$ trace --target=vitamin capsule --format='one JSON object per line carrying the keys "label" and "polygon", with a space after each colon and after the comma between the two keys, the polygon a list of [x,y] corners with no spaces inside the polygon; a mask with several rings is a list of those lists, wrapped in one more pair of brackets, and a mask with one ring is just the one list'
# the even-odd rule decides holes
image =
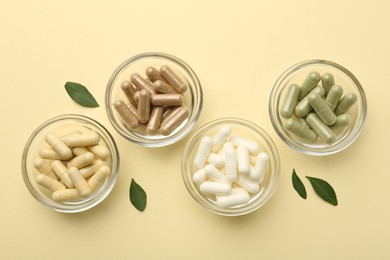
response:
{"label": "vitamin capsule", "polygon": [[237,193],[229,195],[224,196],[220,196],[218,197],[216,202],[217,206],[221,208],[225,208],[237,206],[245,204],[249,202],[250,201],[250,197],[248,193],[240,192],[242,193]]}
{"label": "vitamin capsule", "polygon": [[194,158],[193,164],[198,168],[198,169],[203,167],[205,164],[209,154],[211,150],[212,142],[212,138],[207,136],[204,136],[201,140],[196,154]]}
{"label": "vitamin capsule", "polygon": [[254,181],[258,183],[260,183],[263,181],[268,164],[269,160],[269,157],[267,153],[264,152],[257,154],[255,166],[253,170],[253,171],[250,172],[249,178]]}
{"label": "vitamin capsule", "polygon": [[153,106],[181,106],[183,103],[183,96],[179,94],[156,94],[151,97],[151,101],[150,101]]}
{"label": "vitamin capsule", "polygon": [[161,80],[156,80],[153,84],[153,89],[154,89],[156,93],[163,94],[177,94],[177,92],[168,84]]}
{"label": "vitamin capsule", "polygon": [[162,118],[162,124],[165,121],[169,120],[172,116],[175,113],[181,108],[179,107],[166,107],[164,110],[164,112]]}
{"label": "vitamin capsule", "polygon": [[92,190],[93,191],[102,186],[105,181],[109,175],[111,171],[111,170],[108,166],[104,165],[97,170],[97,172],[88,180],[88,184],[89,186]]}
{"label": "vitamin capsule", "polygon": [[[312,109],[312,108],[308,101],[307,96],[306,96],[299,102],[295,108],[295,114],[299,117],[304,117],[313,110]],[[320,86],[315,87],[310,94],[312,93],[316,93],[320,95],[322,98],[325,94],[325,90]]]}
{"label": "vitamin capsule", "polygon": [[49,164],[45,162],[46,161],[41,158],[37,158],[34,162],[33,164],[36,169],[37,169],[39,173],[46,175],[51,178],[58,181],[59,179],[55,173],[52,170]]}
{"label": "vitamin capsule", "polygon": [[141,123],[147,123],[149,119],[150,113],[150,93],[146,90],[144,89],[140,91],[138,106],[137,112],[138,120]]}
{"label": "vitamin capsule", "polygon": [[310,143],[312,143],[317,140],[317,134],[312,130],[301,123],[291,118],[289,119],[287,119],[284,124],[285,128],[292,133],[297,136],[300,137]]}
{"label": "vitamin capsule", "polygon": [[39,155],[42,159],[57,160],[62,160],[63,158],[55,151],[51,148],[43,148],[39,150]]}
{"label": "vitamin capsule", "polygon": [[160,75],[166,80],[168,84],[174,88],[177,93],[181,94],[183,93],[187,90],[187,86],[184,82],[171,68],[166,65],[165,65],[160,68]]}
{"label": "vitamin capsule", "polygon": [[210,153],[207,159],[207,162],[210,164],[214,165],[215,167],[220,168],[225,165],[224,159],[216,153]]}
{"label": "vitamin capsule", "polygon": [[189,115],[189,111],[186,107],[182,106],[180,106],[168,119],[163,121],[160,128],[162,135],[166,136],[170,134],[176,129],[187,119]]}
{"label": "vitamin capsule", "polygon": [[237,184],[243,188],[250,193],[252,193],[253,194],[258,192],[259,190],[259,184],[256,182],[251,181],[250,179],[245,176],[241,175],[238,176]]}
{"label": "vitamin capsule", "polygon": [[88,150],[88,149],[84,147],[76,147],[72,148],[72,151],[75,156],[78,156],[83,154],[89,151]]}
{"label": "vitamin capsule", "polygon": [[206,180],[207,177],[205,173],[204,168],[198,170],[193,174],[192,178],[195,184],[199,185]]}
{"label": "vitamin capsule", "polygon": [[69,177],[67,170],[68,170],[66,166],[60,161],[59,160],[55,160],[51,163],[51,167],[54,172],[63,182],[68,188],[74,188],[74,185]]}
{"label": "vitamin capsule", "polygon": [[68,189],[60,190],[53,192],[52,197],[53,200],[57,202],[74,201],[81,199],[81,196],[76,189],[72,188],[74,189]]}
{"label": "vitamin capsule", "polygon": [[151,66],[150,66],[146,68],[145,73],[148,78],[153,82],[157,81],[158,80],[163,80],[163,79],[159,72],[155,67]]}
{"label": "vitamin capsule", "polygon": [[213,140],[212,151],[215,152],[219,150],[219,149],[226,140],[227,140],[231,133],[231,128],[227,126],[223,126],[213,138]]}
{"label": "vitamin capsule", "polygon": [[237,159],[238,171],[239,173],[244,175],[248,175],[250,170],[249,153],[248,149],[243,145],[239,145],[237,148]]}
{"label": "vitamin capsule", "polygon": [[68,159],[72,157],[72,152],[70,148],[61,140],[54,134],[53,133],[49,133],[45,136],[45,140],[64,160]]}
{"label": "vitamin capsule", "polygon": [[121,118],[122,118],[124,122],[130,129],[134,129],[138,127],[139,125],[139,123],[138,118],[133,115],[129,108],[122,100],[119,100],[114,103],[114,107],[119,114]]}
{"label": "vitamin capsule", "polygon": [[38,174],[36,177],[36,179],[37,183],[46,188],[50,190],[50,191],[54,191],[66,189],[65,185],[64,185],[60,182],[44,174]]}
{"label": "vitamin capsule", "polygon": [[327,143],[333,143],[336,138],[335,134],[334,133],[329,127],[330,126],[325,125],[317,115],[316,113],[310,113],[306,118],[306,120],[310,127]]}
{"label": "vitamin capsule", "polygon": [[216,182],[206,181],[202,183],[201,183],[199,188],[202,193],[209,194],[221,195],[228,194],[231,192],[231,186],[227,183],[222,183]]}
{"label": "vitamin capsule", "polygon": [[83,177],[79,171],[76,167],[70,167],[68,171],[69,177],[74,185],[79,194],[84,197],[89,197],[87,196],[91,195],[92,191],[86,180]]}
{"label": "vitamin capsule", "polygon": [[321,79],[322,83],[322,87],[324,88],[326,93],[330,93],[329,92],[331,88],[335,83],[333,75],[329,73],[324,73],[326,74],[323,74]]}
{"label": "vitamin capsule", "polygon": [[321,76],[317,71],[313,71],[308,75],[304,81],[301,86],[301,92],[300,90],[299,100],[301,100],[313,90],[317,85],[321,78]]}
{"label": "vitamin capsule", "polygon": [[341,98],[336,108],[334,113],[337,115],[340,115],[346,113],[353,104],[357,101],[357,97],[356,94],[353,93],[349,93],[342,98]]}
{"label": "vitamin capsule", "polygon": [[250,153],[255,155],[259,153],[260,151],[260,145],[257,143],[245,138],[237,136],[232,136],[230,139],[230,140],[235,146],[244,145],[248,149]]}
{"label": "vitamin capsule", "polygon": [[124,81],[123,83],[122,81],[121,88],[122,90],[126,96],[127,100],[133,105],[131,106],[137,107],[137,102],[135,102],[134,97],[134,95],[136,91],[131,82],[129,81]]}
{"label": "vitamin capsule", "polygon": [[85,153],[75,157],[67,163],[67,167],[69,168],[74,167],[81,168],[93,162],[95,157],[93,153],[89,152],[87,152]]}
{"label": "vitamin capsule", "polygon": [[235,151],[234,146],[234,144],[228,141],[227,141],[223,144],[222,149],[220,149],[221,156],[226,160],[226,155],[225,157],[226,149],[231,148],[233,148]]}
{"label": "vitamin capsule", "polygon": [[[233,181],[237,180],[237,164],[236,151],[234,148],[234,147],[224,145],[225,168],[226,179],[229,181]],[[225,143],[228,144],[229,144],[229,142]]]}
{"label": "vitamin capsule", "polygon": [[70,147],[72,147],[89,146],[98,144],[100,140],[100,135],[93,131],[88,132],[90,133],[85,133],[80,135],[76,135],[70,136],[64,139],[64,142]]}
{"label": "vitamin capsule", "polygon": [[225,174],[219,170],[213,165],[211,164],[209,164],[205,166],[204,169],[206,176],[210,178],[212,180],[216,182],[227,183],[227,180]]}
{"label": "vitamin capsule", "polygon": [[290,118],[293,114],[296,106],[298,102],[298,100],[300,93],[300,89],[299,85],[295,84],[291,84],[289,88],[287,93],[284,99],[284,101],[280,112],[282,117],[286,118]]}
{"label": "vitamin capsule", "polygon": [[334,111],[343,93],[343,88],[337,85],[333,85],[329,91],[328,94],[325,99],[325,103],[329,106],[332,111]]}
{"label": "vitamin capsule", "polygon": [[110,151],[105,145],[97,144],[98,145],[89,146],[87,147],[89,151],[93,153],[95,155],[103,160],[106,160],[110,155]]}
{"label": "vitamin capsule", "polygon": [[324,124],[329,125],[333,125],[336,120],[336,116],[331,109],[319,95],[315,93],[310,93],[307,98],[308,98],[309,103],[315,111],[318,116],[322,121]]}
{"label": "vitamin capsule", "polygon": [[93,175],[100,167],[104,165],[104,162],[100,159],[98,159],[89,165],[80,169],[79,170],[83,177],[86,179]]}
{"label": "vitamin capsule", "polygon": [[131,81],[139,90],[143,90],[144,89],[148,91],[150,95],[156,94],[153,88],[153,84],[151,84],[145,79],[140,75],[137,73],[135,73],[131,75]]}
{"label": "vitamin capsule", "polygon": [[133,107],[138,107],[139,97],[140,91],[136,91],[134,94],[133,98],[135,102],[135,103],[138,105]]}
{"label": "vitamin capsule", "polygon": [[348,126],[351,122],[351,117],[347,114],[341,114],[336,117],[336,121],[331,127],[332,129],[337,128],[344,127]]}
{"label": "vitamin capsule", "polygon": [[162,117],[164,110],[164,108],[159,106],[156,106],[152,108],[151,114],[149,119],[148,124],[146,128],[146,131],[148,135],[155,135],[157,132],[159,128],[161,123]]}

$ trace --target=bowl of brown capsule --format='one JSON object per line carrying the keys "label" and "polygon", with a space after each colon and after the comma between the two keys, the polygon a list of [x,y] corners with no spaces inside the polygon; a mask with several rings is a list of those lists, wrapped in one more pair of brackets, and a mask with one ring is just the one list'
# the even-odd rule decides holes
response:
{"label": "bowl of brown capsule", "polygon": [[108,82],[105,95],[105,103],[107,115],[112,125],[122,137],[138,145],[148,147],[161,147],[173,144],[185,137],[194,127],[201,113],[203,102],[203,95],[201,85],[197,76],[190,66],[180,59],[172,55],[158,52],[149,52],[136,55],[123,62],[114,72]]}

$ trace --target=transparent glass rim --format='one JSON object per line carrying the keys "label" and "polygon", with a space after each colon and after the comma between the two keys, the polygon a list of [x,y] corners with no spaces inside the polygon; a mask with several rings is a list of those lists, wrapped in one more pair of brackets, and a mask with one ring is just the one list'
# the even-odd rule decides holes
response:
{"label": "transparent glass rim", "polygon": [[[200,82],[197,76],[190,66],[182,60],[170,54],[159,52],[146,52],[134,56],[124,61],[113,73],[109,80],[106,88],[105,99],[106,113],[111,123],[117,132],[123,137],[129,141],[140,146],[149,147],[161,147],[173,144],[179,141],[187,135],[194,127],[200,116],[203,105],[203,94]],[[189,108],[190,110],[190,116],[186,125],[177,133],[173,135],[159,139],[155,139],[147,138],[147,136],[134,135],[129,131],[124,130],[119,124],[115,118],[114,112],[112,108],[112,102],[111,98],[115,80],[126,67],[142,59],[147,59],[150,58],[159,58],[167,60],[179,66],[184,70],[194,83],[191,87],[192,95],[192,102],[193,106]]]}
{"label": "transparent glass rim", "polygon": [[[269,99],[269,114],[272,125],[278,135],[287,145],[296,150],[305,154],[313,156],[324,156],[337,153],[349,147],[357,138],[361,132],[367,115],[367,102],[365,93],[362,86],[357,78],[346,68],[334,62],[320,59],[313,59],[300,62],[290,67],[281,74],[273,86]],[[348,77],[350,78],[353,83],[359,98],[361,110],[357,119],[357,123],[350,133],[341,140],[333,145],[328,146],[321,148],[314,147],[298,142],[291,138],[283,131],[282,122],[279,112],[279,106],[281,94],[285,86],[283,86],[284,81],[292,74],[300,69],[314,65],[322,65],[320,64],[331,67],[344,73]]]}
{"label": "transparent glass rim", "polygon": [[[22,153],[21,165],[22,175],[25,185],[36,200],[48,208],[58,212],[67,213],[76,213],[85,211],[97,205],[107,197],[115,185],[119,172],[120,160],[118,148],[113,137],[104,126],[97,121],[87,116],[76,114],[63,114],[47,120],[38,126],[31,134],[26,143]],[[72,120],[85,122],[96,127],[108,142],[109,148],[112,153],[112,161],[111,170],[112,172],[109,183],[97,194],[92,198],[81,204],[70,205],[60,204],[59,203],[55,204],[35,190],[29,177],[27,166],[27,161],[29,153],[29,149],[31,145],[42,130],[49,126],[61,121],[65,121],[68,120]]]}
{"label": "transparent glass rim", "polygon": [[[239,216],[251,213],[265,204],[271,197],[276,189],[280,175],[280,157],[276,145],[268,134],[259,126],[254,123],[244,119],[231,117],[225,117],[227,118],[222,118],[211,121],[199,128],[188,141],[183,152],[181,165],[182,177],[184,183],[187,190],[195,201],[209,211],[222,216]],[[272,166],[273,171],[271,175],[270,185],[267,186],[264,195],[259,199],[242,208],[222,209],[211,203],[200,194],[191,178],[192,176],[188,160],[193,149],[198,140],[202,137],[205,132],[221,124],[227,124],[238,125],[249,129],[259,135],[263,140],[270,152],[270,162],[272,161],[273,165]]]}

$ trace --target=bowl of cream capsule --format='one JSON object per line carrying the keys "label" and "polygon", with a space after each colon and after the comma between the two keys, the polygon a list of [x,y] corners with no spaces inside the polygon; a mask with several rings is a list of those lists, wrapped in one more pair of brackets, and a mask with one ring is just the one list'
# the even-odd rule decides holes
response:
{"label": "bowl of cream capsule", "polygon": [[366,118],[367,110],[367,103],[365,93],[358,79],[346,68],[333,62],[324,60],[308,60],[297,64],[289,68],[278,78],[270,94],[269,107],[269,113],[274,129],[283,141],[292,148],[305,154],[316,156],[323,156],[338,153],[352,144],[360,134]]}
{"label": "bowl of cream capsule", "polygon": [[138,145],[148,147],[160,147],[173,144],[185,137],[194,127],[201,113],[203,101],[202,89],[198,78],[190,66],[180,59],[170,54],[155,52],[137,54],[123,62],[114,72],[109,81],[106,89],[105,102],[107,116],[115,129],[124,138]]}
{"label": "bowl of cream capsule", "polygon": [[87,210],[102,202],[109,194],[113,188],[117,179],[119,167],[119,154],[115,141],[109,132],[98,122],[88,117],[74,114],[66,114],[49,119],[36,128],[28,139],[22,154],[22,173],[24,181],[28,189],[35,199],[45,206],[53,210],[65,213],[75,213]]}
{"label": "bowl of cream capsule", "polygon": [[198,130],[190,139],[186,145],[182,158],[182,178],[188,191],[195,201],[211,212],[225,216],[237,216],[250,213],[262,206],[270,199],[279,181],[280,169],[280,161],[278,151],[274,143],[267,133],[259,126],[247,120],[236,118],[223,118],[209,122]]}

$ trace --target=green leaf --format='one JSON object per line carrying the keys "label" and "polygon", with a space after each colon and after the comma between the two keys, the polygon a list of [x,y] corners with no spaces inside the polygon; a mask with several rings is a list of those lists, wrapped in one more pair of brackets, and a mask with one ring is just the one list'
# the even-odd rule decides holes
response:
{"label": "green leaf", "polygon": [[292,176],[292,180],[293,186],[297,193],[304,199],[308,198],[307,197],[307,195],[305,187],[302,181],[301,180],[297,175],[295,171],[295,169],[293,169]]}
{"label": "green leaf", "polygon": [[338,204],[337,197],[335,192],[331,185],[327,182],[321,179],[308,176],[305,177],[308,179],[312,185],[314,190],[317,194],[319,196],[324,200],[329,203],[335,206],[339,205]]}
{"label": "green leaf", "polygon": [[99,105],[95,99],[85,86],[82,85],[78,83],[72,82],[66,82],[65,87],[66,90],[69,96],[77,103],[82,106],[89,107],[99,107]]}
{"label": "green leaf", "polygon": [[131,202],[135,208],[142,212],[145,209],[147,201],[147,196],[145,192],[141,186],[135,182],[136,181],[132,178],[129,191],[129,197]]}

